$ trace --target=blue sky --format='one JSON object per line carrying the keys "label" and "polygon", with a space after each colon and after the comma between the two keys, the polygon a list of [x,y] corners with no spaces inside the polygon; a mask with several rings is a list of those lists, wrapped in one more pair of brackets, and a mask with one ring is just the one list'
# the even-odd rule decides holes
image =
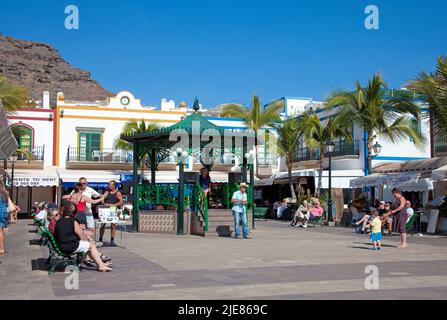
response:
{"label": "blue sky", "polygon": [[[336,1],[234,0],[145,1],[87,0],[0,1],[0,31],[5,35],[48,43],[56,47],[66,59],[75,66],[91,71],[93,78],[112,91],[130,90],[147,105],[158,105],[163,97],[192,104],[195,96],[207,107],[226,102],[248,103],[253,92],[259,94],[264,102],[284,96],[297,96],[324,99],[333,89],[352,88],[356,79],[364,81],[375,72],[381,72],[391,87],[400,87],[422,70],[433,70],[437,55],[447,54],[447,25],[445,21],[447,2],[443,0],[340,0]],[[371,3],[380,8],[380,30],[369,31],[364,28],[364,8]],[[65,5],[76,4],[80,11],[80,30],[69,30],[64,29]]]}

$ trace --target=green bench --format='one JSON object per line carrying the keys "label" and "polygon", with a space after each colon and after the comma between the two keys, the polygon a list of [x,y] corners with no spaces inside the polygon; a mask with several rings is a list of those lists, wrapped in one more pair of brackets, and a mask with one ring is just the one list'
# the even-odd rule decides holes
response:
{"label": "green bench", "polygon": [[[413,232],[417,223],[417,220],[419,216],[418,214],[414,213],[410,218],[408,222],[406,223],[406,227],[407,233],[409,233],[413,234],[415,232]],[[418,230],[419,232],[421,231],[419,230]]]}
{"label": "green bench", "polygon": [[43,240],[42,244],[47,246],[49,250],[49,256],[45,264],[50,264],[50,271],[47,273],[52,276],[59,265],[62,265],[64,268],[70,265],[76,266],[80,272],[81,268],[80,265],[85,259],[85,254],[64,254],[61,250],[56,241],[52,233],[44,226],[40,226],[40,233]]}
{"label": "green bench", "polygon": [[255,207],[254,210],[254,219],[264,219],[265,222],[267,219],[267,215],[269,208],[267,207]]}

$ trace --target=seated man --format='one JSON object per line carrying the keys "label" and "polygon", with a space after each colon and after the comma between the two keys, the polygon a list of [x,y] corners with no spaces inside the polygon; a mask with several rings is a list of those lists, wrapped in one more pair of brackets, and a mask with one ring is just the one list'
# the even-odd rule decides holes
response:
{"label": "seated man", "polygon": [[390,214],[391,209],[391,205],[388,203],[386,203],[384,207],[383,213],[381,214],[380,218],[382,222],[382,226],[385,230],[385,227],[388,231],[388,235],[391,235],[392,233],[392,218]]}
{"label": "seated man", "polygon": [[86,253],[96,264],[98,271],[103,272],[107,272],[112,271],[110,263],[106,263],[101,259],[101,255],[95,245],[91,238],[84,233],[79,224],[74,218],[77,211],[76,204],[69,202],[64,206],[61,218],[57,221],[54,232],[55,239],[63,253],[65,254]]}

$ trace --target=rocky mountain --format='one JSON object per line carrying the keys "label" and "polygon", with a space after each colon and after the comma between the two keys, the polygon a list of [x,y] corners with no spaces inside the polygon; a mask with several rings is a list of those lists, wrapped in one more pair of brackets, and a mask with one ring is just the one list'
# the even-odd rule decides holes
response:
{"label": "rocky mountain", "polygon": [[18,83],[27,88],[31,99],[36,100],[42,100],[43,91],[50,91],[51,103],[53,106],[58,92],[63,92],[67,100],[78,100],[89,101],[102,100],[113,94],[105,89],[96,81],[91,78],[89,72],[71,66],[68,62],[63,59],[58,51],[50,45],[38,42],[26,41],[4,36],[0,34],[0,74],[5,75],[9,79]]}

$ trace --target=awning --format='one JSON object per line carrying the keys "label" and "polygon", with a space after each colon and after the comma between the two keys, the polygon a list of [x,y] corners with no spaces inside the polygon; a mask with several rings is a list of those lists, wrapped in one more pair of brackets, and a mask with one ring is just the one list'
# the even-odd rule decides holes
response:
{"label": "awning", "polygon": [[438,181],[447,180],[447,166],[444,166],[440,168],[433,171],[432,172],[432,177],[431,177],[434,181]]}
{"label": "awning", "polygon": [[351,180],[350,183],[351,188],[361,188],[367,186],[379,186],[383,185],[397,187],[408,184],[412,184],[417,183],[420,177],[421,177],[421,173],[407,172],[408,173],[404,173],[390,174],[376,174]]}
{"label": "awning", "polygon": [[273,185],[274,181],[274,179],[270,178],[266,179],[261,179],[255,180],[255,181],[254,185],[257,186],[269,186]]}
{"label": "awning", "polygon": [[[14,170],[14,187],[46,187],[59,186],[60,182],[58,174],[55,168],[48,168],[41,170]],[[10,176],[12,176],[12,172],[10,172]]]}
{"label": "awning", "polygon": [[[179,175],[179,171],[156,171],[156,183],[178,183]],[[217,183],[224,183],[228,182],[228,173],[224,172],[211,171],[210,173],[211,181]],[[133,182],[133,173],[129,172],[122,172],[120,175],[121,182]],[[144,174],[144,180],[149,181],[151,180],[151,172],[147,170]]]}
{"label": "awning", "polygon": [[107,188],[109,181],[114,180],[117,182],[118,186],[120,185],[120,176],[117,172],[111,171],[75,170],[59,169],[59,174],[62,184],[64,188],[70,188],[74,186],[79,180],[79,178],[84,177],[86,178],[90,187],[95,188],[103,189]]}

